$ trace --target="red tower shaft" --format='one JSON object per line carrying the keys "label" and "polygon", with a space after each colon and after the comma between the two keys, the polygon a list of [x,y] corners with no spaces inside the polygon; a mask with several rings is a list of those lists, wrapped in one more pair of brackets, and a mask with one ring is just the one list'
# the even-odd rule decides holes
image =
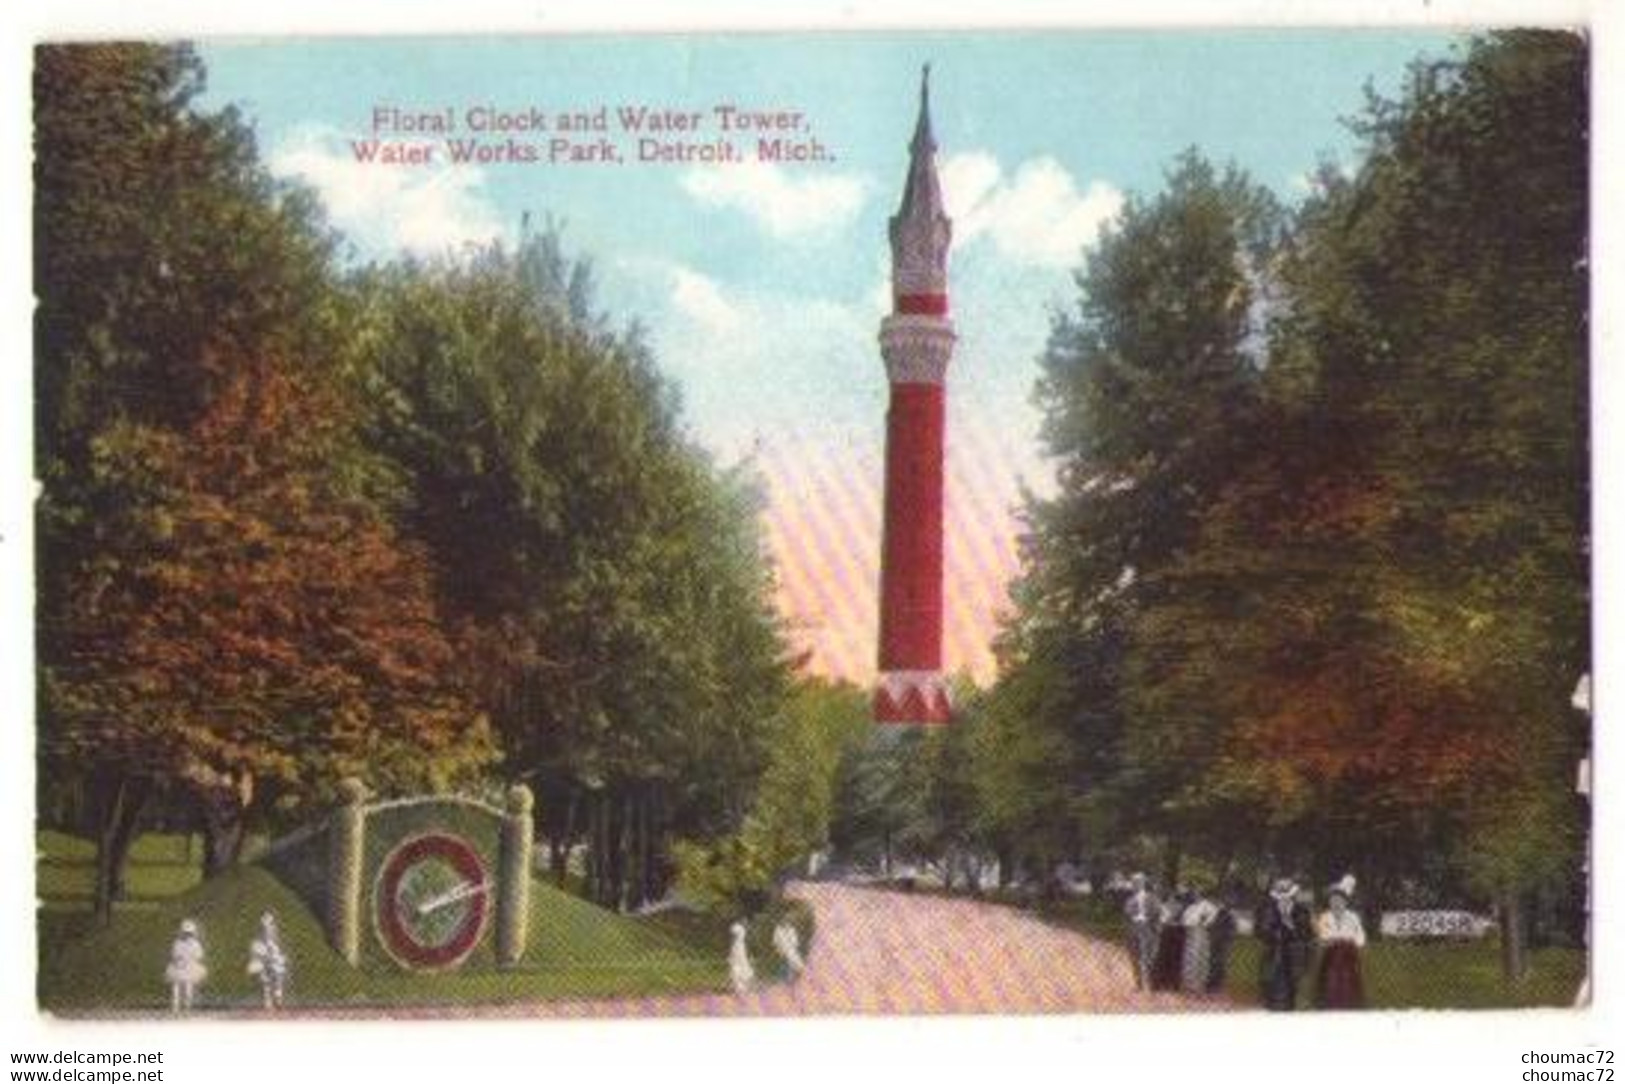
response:
{"label": "red tower shaft", "polygon": [[941,384],[898,383],[891,386],[887,431],[879,666],[882,671],[938,671],[941,667],[943,600],[943,560],[945,389]]}

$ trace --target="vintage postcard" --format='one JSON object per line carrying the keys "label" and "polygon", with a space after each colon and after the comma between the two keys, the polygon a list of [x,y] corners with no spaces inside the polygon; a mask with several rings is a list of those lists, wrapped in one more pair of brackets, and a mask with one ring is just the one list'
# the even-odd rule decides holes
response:
{"label": "vintage postcard", "polygon": [[1590,38],[1582,29],[1344,29],[589,34],[39,41],[32,54],[37,1008],[54,1018],[176,1020],[1365,1012],[1586,1007],[1591,997]]}

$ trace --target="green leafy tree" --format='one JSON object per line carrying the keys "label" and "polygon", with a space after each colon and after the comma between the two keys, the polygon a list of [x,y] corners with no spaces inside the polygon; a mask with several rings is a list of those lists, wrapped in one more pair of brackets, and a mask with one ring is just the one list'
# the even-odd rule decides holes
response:
{"label": "green leafy tree", "polygon": [[844,756],[866,738],[871,727],[868,698],[857,687],[805,676],[796,682],[773,734],[770,757],[749,813],[737,833],[710,844],[692,843],[677,848],[681,885],[688,893],[709,906],[733,913],[753,913],[765,905],[786,877],[802,869],[808,857],[828,846],[835,814],[838,770]]}
{"label": "green leafy tree", "polygon": [[1024,820],[1044,822],[1059,844],[1086,820],[1097,835],[1152,832],[1169,840],[1171,872],[1178,867],[1178,849],[1214,824],[1219,812],[1203,785],[1223,731],[1201,700],[1172,694],[1188,676],[1190,661],[1177,645],[1138,651],[1135,643],[1182,594],[1169,575],[1199,535],[1203,516],[1254,447],[1264,335],[1285,219],[1270,195],[1235,169],[1220,171],[1192,151],[1179,159],[1156,198],[1132,200],[1078,273],[1078,307],[1057,317],[1043,357],[1038,396],[1045,413],[1044,444],[1057,462],[1061,493],[1029,508],[1028,566],[1004,649],[1010,691],[995,696],[995,726],[1011,733],[996,749],[1026,758],[1029,767],[1003,783],[996,768],[983,777],[1027,811],[1006,821],[1006,832]]}
{"label": "green leafy tree", "polygon": [[603,903],[636,905],[661,886],[665,840],[672,834],[720,835],[738,828],[768,757],[769,728],[782,702],[786,669],[759,529],[760,496],[747,469],[719,470],[680,433],[675,397],[636,332],[616,332],[592,309],[589,270],[564,256],[556,231],[526,234],[512,251],[496,245],[468,260],[394,265],[361,279],[366,344],[359,370],[373,404],[372,440],[397,465],[402,481],[401,523],[428,547],[439,573],[439,593],[462,647],[462,668],[503,736],[510,769],[535,781],[544,794],[544,826],[561,880],[572,844],[586,837],[588,892]]}

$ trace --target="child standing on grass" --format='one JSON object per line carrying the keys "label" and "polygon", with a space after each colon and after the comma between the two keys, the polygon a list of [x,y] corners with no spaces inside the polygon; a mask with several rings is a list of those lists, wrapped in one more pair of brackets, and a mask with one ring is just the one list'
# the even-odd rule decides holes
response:
{"label": "child standing on grass", "polygon": [[196,989],[206,977],[205,952],[196,922],[189,918],[181,922],[176,938],[172,943],[164,976],[170,986],[172,1013],[189,1012],[193,1007]]}
{"label": "child standing on grass", "polygon": [[261,986],[263,1005],[266,1010],[279,1009],[283,1004],[288,968],[287,956],[281,944],[275,916],[267,910],[261,917],[259,935],[251,942],[247,972],[258,979]]}

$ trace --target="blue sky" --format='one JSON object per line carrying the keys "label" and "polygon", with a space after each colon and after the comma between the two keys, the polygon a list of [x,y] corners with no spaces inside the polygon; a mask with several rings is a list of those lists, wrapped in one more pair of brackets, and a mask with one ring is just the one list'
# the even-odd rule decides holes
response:
{"label": "blue sky", "polygon": [[[386,255],[402,246],[431,251],[465,237],[512,236],[525,210],[563,219],[569,246],[596,261],[605,306],[649,323],[686,393],[696,433],[723,452],[739,448],[760,421],[769,431],[804,401],[826,417],[847,418],[862,409],[847,393],[856,378],[879,373],[877,357],[828,357],[871,333],[884,258],[884,220],[895,205],[921,61],[934,63],[936,124],[952,196],[984,195],[982,225],[959,224],[954,303],[968,317],[982,311],[999,319],[960,323],[966,339],[958,369],[975,385],[994,380],[1001,401],[1023,401],[1050,303],[1068,296],[1068,270],[1120,193],[1154,191],[1170,159],[1187,145],[1241,165],[1287,198],[1320,156],[1351,157],[1353,141],[1338,119],[1358,111],[1366,79],[1392,90],[1412,56],[1446,51],[1453,39],[1437,32],[1228,31],[1213,33],[1058,33],[360,39],[216,43],[205,48],[211,105],[235,102],[252,118],[272,164],[316,184],[362,256]],[[781,168],[777,176],[727,177],[731,167],[498,165],[457,171],[323,164],[318,154],[339,155],[346,137],[367,135],[373,106],[591,108],[632,102],[704,110],[723,102],[801,109],[836,161]],[[740,378],[772,377],[771,403],[741,394]],[[1070,214],[1072,225],[1057,232],[1045,226]]]}
{"label": "blue sky", "polygon": [[[1207,32],[1056,32],[224,40],[205,45],[209,108],[233,102],[252,120],[271,168],[315,187],[359,259],[453,251],[468,243],[516,236],[523,212],[563,221],[567,246],[596,265],[600,304],[617,319],[646,325],[664,369],[681,389],[691,434],[726,460],[753,453],[767,464],[785,546],[795,549],[802,511],[850,538],[851,552],[807,573],[810,582],[851,581],[871,574],[885,408],[886,386],[875,336],[887,303],[886,219],[899,197],[922,62],[933,63],[933,110],[943,181],[955,227],[951,292],[960,340],[950,371],[949,608],[968,632],[949,644],[950,662],[988,673],[988,647],[1014,559],[1020,487],[1049,488],[1030,395],[1051,310],[1073,299],[1072,271],[1129,194],[1153,195],[1173,157],[1189,146],[1242,167],[1289,202],[1303,196],[1306,175],[1323,159],[1352,163],[1358,148],[1340,119],[1360,112],[1367,82],[1392,95],[1415,56],[1445,56],[1462,38],[1436,31],[1225,31]],[[799,111],[829,160],[775,165],[636,163],[613,165],[520,164],[387,166],[357,163],[350,142],[370,136],[375,107],[451,112],[462,127],[471,108],[583,112],[636,104],[701,112],[713,139],[716,105]],[[789,602],[833,671],[857,675],[868,655],[873,607],[865,596],[837,618],[827,593]],[[850,490],[852,507],[822,509],[804,465]]]}

